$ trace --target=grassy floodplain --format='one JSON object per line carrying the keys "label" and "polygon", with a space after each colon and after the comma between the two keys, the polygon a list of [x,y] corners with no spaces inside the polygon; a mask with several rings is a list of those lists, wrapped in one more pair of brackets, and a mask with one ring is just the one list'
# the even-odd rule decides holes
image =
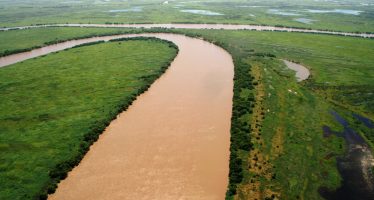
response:
{"label": "grassy floodplain", "polygon": [[[371,93],[374,89],[373,80],[373,68],[374,40],[348,37],[295,33],[213,30],[166,30],[193,36],[202,37],[223,47],[233,56],[235,64],[234,102],[231,135],[230,183],[227,198],[232,199],[236,197],[240,199],[255,198],[261,199],[277,197],[281,199],[322,199],[317,190],[322,186],[333,189],[339,186],[341,179],[336,168],[336,156],[341,154],[345,151],[344,141],[334,136],[323,138],[322,126],[327,125],[336,130],[343,129],[328,112],[332,109],[336,110],[350,121],[368,141],[372,145],[373,132],[352,117],[352,113],[357,113],[370,119],[374,119],[373,97]],[[293,72],[287,69],[279,59],[286,59],[296,61],[308,67],[312,74],[311,78],[302,83],[296,83]],[[106,29],[68,28],[48,28],[76,37],[88,35],[93,31],[104,33],[116,32],[130,29]],[[64,38],[58,34],[51,40],[42,40],[34,41],[33,46]],[[19,38],[10,38],[6,41],[10,43],[30,37],[26,34]],[[31,37],[35,37],[39,30],[28,30]],[[0,37],[10,32],[0,32]],[[23,31],[18,29],[14,33]]]}
{"label": "grassy floodplain", "polygon": [[174,44],[157,39],[133,39],[129,40],[101,43],[78,47],[29,60],[9,66],[0,69],[0,142],[0,199],[46,199],[46,194],[54,191],[58,181],[66,176],[67,172],[78,163],[89,147],[109,123],[118,113],[127,108],[136,97],[150,86],[153,81],[167,68],[176,55],[178,50]]}
{"label": "grassy floodplain", "polygon": [[359,1],[353,0],[334,1],[294,0],[282,0],[276,1],[268,0],[264,1],[248,0],[216,0],[194,1],[177,0],[173,1],[157,0],[124,1],[116,0],[87,0],[73,1],[67,0],[59,1],[55,0],[49,1],[44,0],[24,1],[3,0],[0,4],[0,26],[14,26],[35,24],[56,23],[176,23],[226,23],[249,24],[261,24],[308,28],[319,29],[329,29],[354,32],[356,31],[365,32],[374,32],[374,27],[373,19],[374,5],[372,1],[366,0]]}

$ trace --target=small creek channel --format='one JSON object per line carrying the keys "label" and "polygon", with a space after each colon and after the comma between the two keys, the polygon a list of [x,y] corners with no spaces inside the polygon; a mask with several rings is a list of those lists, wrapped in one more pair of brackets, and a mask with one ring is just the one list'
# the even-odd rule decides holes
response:
{"label": "small creek channel", "polygon": [[138,97],[131,106],[109,125],[96,143],[92,145],[89,151],[78,166],[74,168],[58,186],[56,193],[49,196],[51,200],[98,199],[102,200],[131,199],[158,199],[171,200],[180,199],[213,200],[224,199],[228,183],[230,132],[233,86],[234,65],[231,56],[221,48],[205,41],[175,34],[153,34],[122,35],[74,40],[33,50],[29,52],[21,53],[0,58],[0,66],[4,66],[31,58],[72,47],[76,45],[95,41],[138,36],[155,37],[171,41],[179,47],[179,53],[167,71],[156,81],[151,86],[148,91]]}

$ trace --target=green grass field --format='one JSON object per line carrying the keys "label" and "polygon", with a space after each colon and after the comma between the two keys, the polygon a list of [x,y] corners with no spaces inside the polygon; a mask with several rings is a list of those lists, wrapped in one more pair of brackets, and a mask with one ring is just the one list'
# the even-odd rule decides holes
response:
{"label": "green grass field", "polygon": [[[233,56],[235,64],[235,72],[234,105],[233,109],[230,170],[230,181],[228,199],[235,197],[242,199],[256,198],[261,199],[278,197],[282,199],[321,199],[317,189],[323,186],[333,189],[339,186],[341,178],[337,172],[335,157],[344,151],[344,142],[336,137],[323,138],[322,126],[327,125],[337,130],[341,129],[329,113],[329,109],[334,109],[341,113],[359,128],[362,135],[364,135],[372,146],[374,133],[353,120],[351,114],[356,113],[374,120],[374,96],[372,96],[374,75],[373,68],[374,40],[368,39],[337,36],[295,33],[213,30],[168,30],[173,32],[202,37],[223,47]],[[31,38],[29,45],[24,45],[19,48],[25,48],[71,37],[87,36],[92,33],[109,34],[130,29],[50,28],[27,30],[28,34],[22,34],[23,30],[0,32],[0,38],[8,37],[0,51],[11,48],[11,44]],[[302,83],[296,83],[293,72],[287,69],[279,59],[286,59],[298,62],[309,68],[312,74],[310,79]],[[48,29],[56,34],[39,39],[38,34]],[[12,37],[13,34],[20,37]]]}
{"label": "green grass field", "polygon": [[[374,5],[371,1],[365,0],[358,2],[354,0],[335,1],[291,0],[267,1],[245,0],[235,0],[231,1],[225,0],[187,1],[182,0],[168,1],[168,4],[164,4],[165,0],[152,0],[132,1],[110,0],[106,1],[102,0],[59,1],[55,0],[51,1],[42,0],[24,1],[17,1],[5,0],[0,2],[0,26],[13,26],[50,23],[227,23],[250,24],[280,25],[285,26],[320,29],[325,29],[356,32],[374,32]],[[211,15],[197,14],[185,12],[182,10],[206,10],[219,14]]]}
{"label": "green grass field", "polygon": [[25,61],[9,66],[0,69],[0,173],[0,199],[32,199],[45,198],[48,192],[53,192],[57,182],[66,176],[66,172],[79,162],[91,143],[95,141],[98,136],[113,118],[124,109],[142,92],[166,69],[177,54],[177,47],[170,43],[156,39],[142,40],[136,40],[110,42],[70,49],[38,58]]}

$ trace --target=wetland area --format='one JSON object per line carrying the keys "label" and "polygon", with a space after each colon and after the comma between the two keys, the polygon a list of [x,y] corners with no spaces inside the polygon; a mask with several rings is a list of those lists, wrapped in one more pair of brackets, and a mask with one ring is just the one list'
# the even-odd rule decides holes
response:
{"label": "wetland area", "polygon": [[0,4],[0,55],[0,199],[9,200],[135,199],[248,200],[306,199],[327,200],[373,200],[374,196],[374,52],[372,5],[366,2],[342,1],[238,1],[141,1],[84,1],[44,2],[37,0],[26,2],[6,0]]}

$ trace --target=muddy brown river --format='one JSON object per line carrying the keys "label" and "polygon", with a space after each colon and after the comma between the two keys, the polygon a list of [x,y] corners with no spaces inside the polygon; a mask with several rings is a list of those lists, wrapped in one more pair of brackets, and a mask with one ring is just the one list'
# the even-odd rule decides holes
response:
{"label": "muddy brown river", "polygon": [[[131,106],[109,125],[96,143],[92,145],[89,151],[79,165],[70,172],[67,178],[60,183],[55,194],[48,196],[52,200],[97,199],[104,200],[129,199],[133,200],[150,199],[174,200],[179,199],[202,199],[207,200],[224,199],[228,182],[229,162],[230,127],[233,90],[233,64],[231,56],[221,48],[202,40],[174,34],[141,34],[141,36],[152,36],[174,42],[180,49],[179,53],[167,71],[156,81],[152,85],[148,91],[138,97]],[[84,43],[117,38],[138,36],[140,35],[117,35],[119,36],[100,37],[71,41],[45,47],[28,52],[0,58],[1,67],[7,65]]]}

